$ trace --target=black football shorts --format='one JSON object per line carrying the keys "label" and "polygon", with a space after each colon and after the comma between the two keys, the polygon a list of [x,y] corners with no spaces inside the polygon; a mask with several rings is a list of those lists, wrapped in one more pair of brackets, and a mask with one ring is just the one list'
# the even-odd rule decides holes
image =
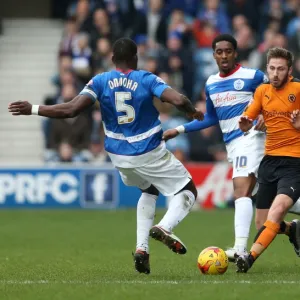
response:
{"label": "black football shorts", "polygon": [[269,209],[275,197],[279,194],[283,194],[288,196],[295,202],[299,199],[300,195],[300,158],[283,156],[272,156],[266,155],[262,160],[259,167],[258,174],[258,180],[259,186],[256,197],[256,208],[261,209]]}

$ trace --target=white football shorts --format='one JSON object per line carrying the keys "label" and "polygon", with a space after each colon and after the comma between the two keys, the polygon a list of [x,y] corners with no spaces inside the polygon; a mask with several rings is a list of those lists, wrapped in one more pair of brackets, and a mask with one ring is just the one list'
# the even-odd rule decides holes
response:
{"label": "white football shorts", "polygon": [[260,163],[264,155],[265,149],[265,133],[257,131],[252,128],[249,133],[238,138],[226,145],[227,150],[228,160],[232,165],[233,169],[233,173],[232,178],[241,177],[248,177],[252,172],[257,178],[257,174]]}
{"label": "white football shorts", "polygon": [[148,189],[151,185],[155,186],[160,193],[166,196],[170,196],[175,194],[181,190],[185,186],[189,183],[192,178],[190,174],[180,161],[176,159],[174,155],[167,150],[165,155],[159,159],[149,164],[140,167],[130,168],[123,168],[117,167],[120,173],[122,180],[126,186],[135,186],[143,190]]}

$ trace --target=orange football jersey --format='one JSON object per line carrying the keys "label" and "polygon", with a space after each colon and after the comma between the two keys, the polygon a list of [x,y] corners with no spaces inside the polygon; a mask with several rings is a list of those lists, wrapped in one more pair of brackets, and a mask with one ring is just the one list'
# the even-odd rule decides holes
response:
{"label": "orange football jersey", "polygon": [[300,157],[300,131],[294,128],[290,120],[290,117],[293,110],[300,109],[300,80],[296,79],[291,76],[288,82],[283,88],[279,89],[274,88],[270,83],[264,83],[257,88],[252,103],[248,106],[243,115],[247,116],[251,119],[256,119],[261,112],[262,112],[267,130],[265,152],[267,155],[278,156],[283,156]]}

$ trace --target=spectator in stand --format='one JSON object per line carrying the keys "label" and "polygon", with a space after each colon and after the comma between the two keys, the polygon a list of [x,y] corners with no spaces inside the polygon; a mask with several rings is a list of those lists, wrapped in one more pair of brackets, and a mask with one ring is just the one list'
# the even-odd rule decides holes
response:
{"label": "spectator in stand", "polygon": [[95,51],[97,46],[97,42],[99,38],[107,38],[112,43],[122,35],[121,28],[122,28],[121,24],[115,22],[111,22],[107,13],[104,9],[98,8],[100,9],[96,9],[93,15],[93,27],[91,31],[91,46],[93,51]]}
{"label": "spectator in stand", "polygon": [[[297,27],[295,33],[290,37],[288,42],[289,48],[295,55],[294,64],[294,75],[297,79],[298,78],[300,77],[300,22],[299,22]],[[300,8],[298,11],[299,11],[300,14]],[[299,19],[300,21],[300,16]]]}
{"label": "spectator in stand", "polygon": [[176,33],[181,37],[183,44],[188,45],[190,45],[192,36],[191,37],[193,27],[192,24],[192,19],[187,17],[182,10],[176,9],[171,13],[168,28],[168,34]]}
{"label": "spectator in stand", "polygon": [[[299,7],[296,12],[297,13],[295,17],[291,19],[287,26],[287,28],[286,32],[288,37],[292,37],[293,36],[299,31],[300,27],[300,6]],[[300,2],[299,4],[300,5]]]}
{"label": "spectator in stand", "polygon": [[104,150],[104,146],[102,141],[104,140],[105,136],[103,130],[101,115],[101,114],[98,107],[97,109],[95,109],[92,115],[93,121],[93,127],[91,135],[91,138],[90,151],[93,156],[93,162],[100,163],[107,161],[107,155]]}
{"label": "spectator in stand", "polygon": [[241,28],[244,26],[249,26],[249,23],[247,18],[243,15],[235,15],[232,20],[232,32],[235,37],[236,35],[240,29]]}
{"label": "spectator in stand", "polygon": [[149,0],[149,8],[145,14],[141,12],[137,13],[135,22],[133,26],[132,35],[133,39],[139,34],[143,34],[148,36],[149,42],[152,43],[164,45],[166,44],[167,36],[167,21],[165,16],[163,13],[163,7],[164,3],[163,0]]}
{"label": "spectator in stand", "polygon": [[198,48],[204,48],[208,47],[209,48],[211,44],[214,39],[218,34],[218,32],[215,27],[214,25],[207,21],[205,21],[195,20],[193,27],[193,34],[197,44]]}
{"label": "spectator in stand", "polygon": [[157,75],[159,70],[158,62],[157,58],[152,56],[148,56],[146,62],[145,66],[145,70],[154,74]]}
{"label": "spectator in stand", "polygon": [[194,35],[198,48],[194,50],[193,57],[194,74],[192,84],[193,82],[193,94],[192,98],[195,102],[198,99],[201,92],[201,89],[207,78],[218,70],[214,60],[211,59],[213,52],[211,48],[211,44],[214,39],[218,34],[215,26],[209,22],[205,21],[206,22],[195,21],[194,26]]}
{"label": "spectator in stand", "polygon": [[247,62],[251,53],[255,50],[256,42],[252,29],[247,25],[243,25],[237,32],[236,36],[235,37],[237,41],[238,45],[238,55],[239,61],[242,65],[247,66],[248,64]]}
{"label": "spectator in stand", "polygon": [[110,40],[107,38],[99,38],[97,42],[97,46],[96,50],[93,54],[92,67],[93,65],[93,73],[95,74],[105,72],[110,70],[113,68],[112,59],[112,46]]}
{"label": "spectator in stand", "polygon": [[136,15],[136,11],[135,0],[102,0],[103,3],[104,1],[104,6],[103,6],[107,11],[112,25],[120,29],[120,34],[123,36],[129,36],[131,31],[132,24],[135,19]]}
{"label": "spectator in stand", "polygon": [[[86,162],[90,160],[91,156],[88,150],[90,145],[91,131],[89,123],[85,114],[81,114],[76,117],[67,119],[51,119],[51,129],[49,139],[49,148],[45,154],[45,162]],[[77,95],[77,91],[73,85],[65,85],[62,89],[62,97],[65,103],[71,100]]]}
{"label": "spectator in stand", "polygon": [[226,4],[227,9],[226,9],[228,17],[231,19],[238,15],[244,15],[252,29],[257,32],[259,29],[259,23],[260,22],[256,21],[261,19],[260,14],[260,5],[262,1],[260,0],[226,0]]}
{"label": "spectator in stand", "polygon": [[299,0],[288,0],[284,1],[284,6],[285,10],[289,13],[297,15],[296,14],[298,7],[299,9],[299,4],[300,4]]}
{"label": "spectator in stand", "polygon": [[182,35],[178,32],[174,31],[169,34],[167,42],[167,49],[161,54],[159,64],[161,66],[161,70],[167,71],[170,75],[170,79],[175,88],[185,93],[188,97],[192,98],[193,90],[194,66],[190,64],[190,60],[192,53],[188,46],[183,46]]}
{"label": "spectator in stand", "polygon": [[91,70],[92,52],[91,48],[89,46],[89,36],[85,33],[82,33],[78,34],[77,40],[72,50],[72,68],[78,77],[78,78],[84,82],[88,81],[92,74]]}
{"label": "spectator in stand", "polygon": [[74,42],[78,33],[78,29],[76,19],[75,17],[70,17],[65,23],[64,32],[60,43],[59,50],[59,56],[70,55],[72,54],[72,49],[74,45]]}
{"label": "spectator in stand", "polygon": [[171,81],[174,88],[182,93],[184,93],[184,88],[183,90],[184,85],[183,72],[183,68],[184,68],[182,59],[181,58],[178,54],[171,54],[168,59],[168,71],[170,78]]}
{"label": "spectator in stand", "polygon": [[256,45],[256,47],[251,53],[249,56],[248,61],[248,66],[251,68],[258,69],[263,66],[263,61],[265,54],[270,47],[271,49],[273,44],[276,36],[276,32],[275,31],[271,29],[267,29],[264,33],[262,42],[258,45]]}
{"label": "spectator in stand", "polygon": [[145,70],[146,68],[148,50],[147,41],[147,36],[145,35],[138,35],[135,37],[135,41],[137,45],[138,59],[138,69]]}
{"label": "spectator in stand", "polygon": [[76,5],[75,17],[77,22],[77,27],[79,32],[84,32],[88,33],[91,31],[92,27],[92,22],[91,9],[89,0],[78,0],[77,4]]}
{"label": "spectator in stand", "polygon": [[67,54],[68,55],[62,55],[58,57],[58,73],[54,75],[51,79],[51,81],[59,90],[61,86],[61,77],[64,72],[72,69],[72,56]]}
{"label": "spectator in stand", "polygon": [[197,11],[199,10],[199,6],[201,2],[202,1],[196,0],[165,0],[166,10],[168,14],[177,9],[182,11],[187,15],[192,17],[196,17]]}
{"label": "spectator in stand", "polygon": [[200,21],[204,22],[208,22],[214,26],[219,33],[226,33],[230,32],[229,21],[229,19],[219,0],[205,0],[204,3],[203,8],[201,8],[199,12],[197,17]]}
{"label": "spectator in stand", "polygon": [[285,34],[288,22],[294,17],[295,13],[290,11],[286,11],[284,8],[283,1],[279,0],[268,0],[265,5],[261,20],[262,31],[264,31],[269,27],[270,23],[277,24],[278,32]]}
{"label": "spectator in stand", "polygon": [[[287,46],[287,38],[282,34],[278,33],[277,32],[272,40],[271,48],[275,47],[286,48]],[[267,57],[266,53],[265,54],[264,52],[262,59],[262,63],[260,67],[260,69],[264,71],[266,67],[267,63]],[[266,52],[267,52],[268,49],[266,49]]]}

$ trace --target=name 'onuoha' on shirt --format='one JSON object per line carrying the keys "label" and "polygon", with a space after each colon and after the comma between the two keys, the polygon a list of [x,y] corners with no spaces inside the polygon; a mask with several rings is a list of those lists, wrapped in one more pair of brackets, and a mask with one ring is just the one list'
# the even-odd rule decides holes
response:
{"label": "name 'onuoha' on shirt", "polygon": [[165,154],[166,150],[162,138],[163,133],[159,117],[159,113],[153,103],[153,96],[160,98],[165,89],[169,87],[162,79],[152,73],[140,70],[132,70],[125,72],[117,69],[112,71],[96,75],[85,87],[79,94],[90,96],[93,101],[99,101],[105,134],[105,149],[108,153],[114,165],[125,168],[136,167],[151,162],[154,158],[157,159]]}

